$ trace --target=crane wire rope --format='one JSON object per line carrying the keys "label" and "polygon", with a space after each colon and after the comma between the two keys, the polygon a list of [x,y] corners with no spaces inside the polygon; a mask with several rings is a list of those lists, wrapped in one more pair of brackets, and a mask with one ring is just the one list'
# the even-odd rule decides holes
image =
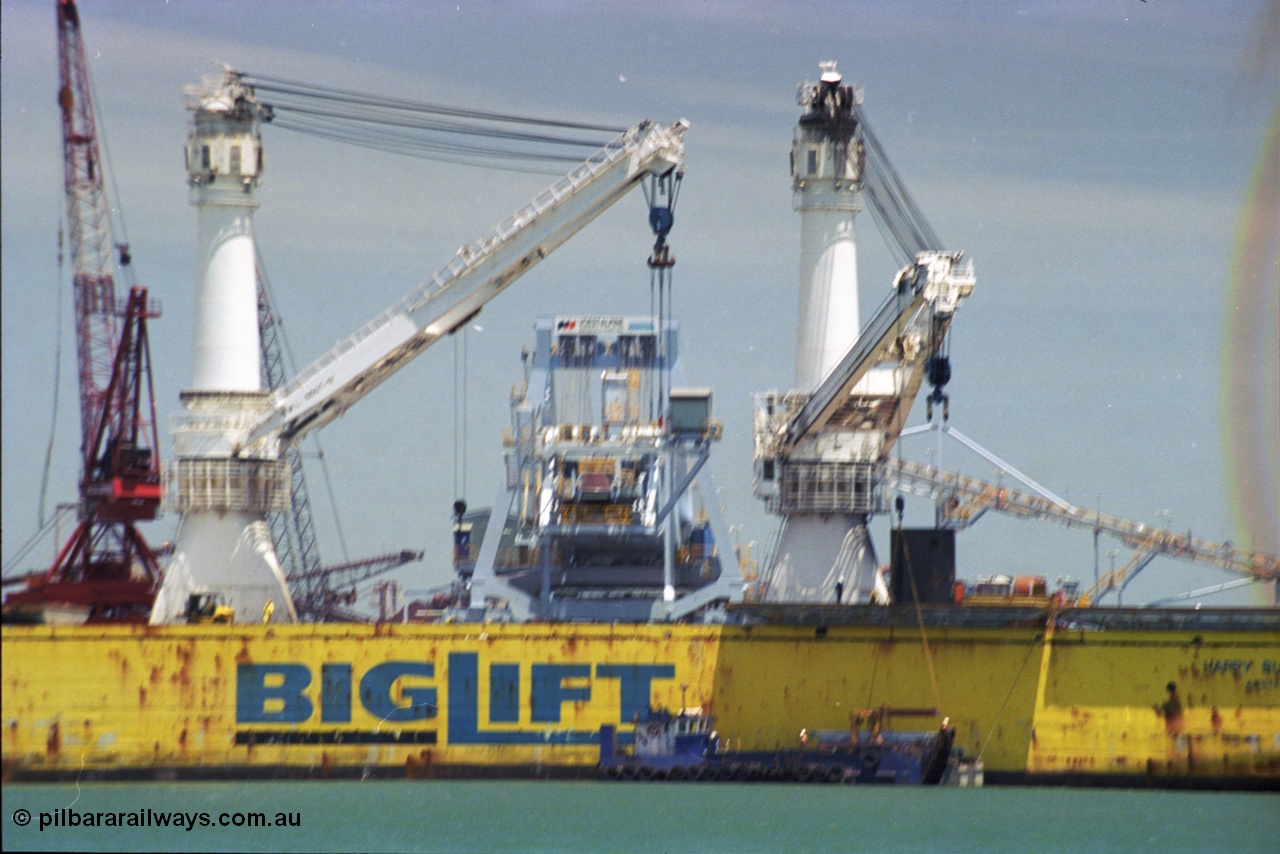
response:
{"label": "crane wire rope", "polygon": [[467,422],[468,378],[467,325],[463,326],[452,333],[454,339],[453,366],[454,397],[453,426],[453,490],[455,498],[465,500],[467,488],[466,474],[467,458]]}
{"label": "crane wire rope", "polygon": [[995,734],[999,722],[1012,696],[1025,667],[1036,647],[1037,641],[1043,640],[1043,635],[1036,633],[1032,638],[1022,662],[1011,684],[1008,692],[989,729],[987,736],[977,754],[976,761],[980,761]]}
{"label": "crane wire rope", "polygon": [[[23,559],[42,543],[50,533],[55,533],[64,516],[76,511],[78,505],[72,504],[58,504],[52,517],[45,521],[40,528],[21,544],[16,552],[5,562],[0,570],[0,575],[7,584],[22,576],[15,576],[12,572]],[[55,549],[60,545],[55,543]]]}
{"label": "crane wire rope", "polygon": [[[657,335],[660,334],[660,324],[658,319],[657,284],[653,268],[650,268],[650,315],[653,319],[655,332],[654,345],[654,351],[650,356],[650,374],[654,373],[652,369],[656,364]],[[652,382],[649,382],[646,396],[649,410],[648,415],[650,423],[656,421],[658,416],[657,403],[658,392]]]}
{"label": "crane wire rope", "polygon": [[55,290],[55,342],[53,396],[50,432],[45,455],[38,506],[38,529],[43,529],[45,525],[44,513],[56,434],[59,408],[63,324],[62,317],[62,285],[64,270],[64,235],[63,224],[60,218],[58,227],[57,250],[57,276]]}
{"label": "crane wire rope", "polygon": [[[111,193],[106,199],[107,226],[108,234],[116,236],[114,247],[119,251],[117,269],[124,279],[126,288],[130,289],[136,284],[128,248],[130,244],[115,172],[113,167],[104,126],[95,119],[94,129],[99,147],[103,171],[111,188]],[[89,72],[86,61],[85,76],[89,86],[91,102],[95,107],[99,103],[92,76]],[[113,198],[117,202],[114,206],[110,203]]]}
{"label": "crane wire rope", "polygon": [[[273,97],[263,104],[268,108],[265,120],[284,129],[354,145],[408,156],[515,171],[556,174],[549,165],[581,162],[575,149],[599,149],[604,139],[566,134],[566,130],[617,135],[626,129],[620,127],[470,109],[324,87],[269,76],[244,73],[239,77],[256,90]],[[445,141],[455,136],[485,139],[487,144]],[[496,145],[491,141],[523,144],[526,148]],[[537,127],[546,131],[524,130]]]}
{"label": "crane wire rope", "polygon": [[600,147],[596,139],[537,134],[498,129],[487,129],[482,126],[449,121],[439,121],[401,117],[396,113],[381,114],[375,110],[355,109],[324,109],[303,104],[277,101],[270,104],[273,115],[271,120],[274,124],[274,113],[280,110],[320,119],[351,123],[358,127],[363,123],[399,128],[465,135],[508,141],[541,143],[594,149]]}
{"label": "crane wire rope", "polygon": [[388,98],[339,88],[318,86],[265,75],[261,75],[245,72],[239,77],[259,91],[274,91],[326,99],[401,109],[418,112],[453,116],[463,118],[579,130],[586,130],[610,133],[615,135],[624,131],[624,127],[549,119],[516,114],[477,110],[403,99]]}
{"label": "crane wire rope", "polygon": [[902,264],[912,262],[920,251],[942,249],[941,241],[908,191],[871,128],[860,106],[853,106],[860,134],[866,152],[863,187],[869,201],[873,216],[891,250]]}
{"label": "crane wire rope", "polygon": [[512,163],[500,164],[501,160],[514,158],[524,160],[554,162],[567,164],[580,162],[580,158],[570,156],[538,155],[506,149],[493,149],[425,143],[407,138],[401,141],[391,138],[379,139],[366,135],[326,128],[299,121],[277,120],[272,123],[283,129],[337,142],[399,155],[455,164],[530,174],[559,175],[563,170],[547,167],[522,166]]}

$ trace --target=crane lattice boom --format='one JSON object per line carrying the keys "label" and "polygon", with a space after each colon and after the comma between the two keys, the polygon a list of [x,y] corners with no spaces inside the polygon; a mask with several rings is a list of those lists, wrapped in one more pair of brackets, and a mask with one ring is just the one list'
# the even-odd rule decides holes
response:
{"label": "crane lattice boom", "polygon": [[[127,301],[116,303],[102,162],[78,12],[74,0],[60,0],[56,6],[65,193],[73,274],[81,428],[80,522],[46,573],[29,581],[27,589],[8,595],[4,607],[32,611],[43,620],[45,610],[69,605],[91,622],[140,622],[148,618],[161,574],[154,554],[134,524],[156,518],[162,494],[147,322],[158,314],[143,287],[131,287]],[[121,267],[129,263],[122,245]]]}
{"label": "crane lattice boom", "polygon": [[97,426],[118,343],[118,325],[107,206],[103,180],[103,162],[100,154],[93,103],[78,12],[74,0],[60,0],[57,9],[59,84],[58,102],[61,110],[65,196],[73,277],[79,384],[82,452],[88,453]]}

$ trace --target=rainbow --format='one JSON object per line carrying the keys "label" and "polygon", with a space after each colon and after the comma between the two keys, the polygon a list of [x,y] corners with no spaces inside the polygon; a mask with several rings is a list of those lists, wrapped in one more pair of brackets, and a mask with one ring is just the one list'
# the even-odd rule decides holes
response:
{"label": "rainbow", "polygon": [[1280,102],[1276,106],[1254,172],[1241,216],[1231,266],[1226,304],[1221,417],[1233,527],[1247,548],[1272,552],[1280,551]]}

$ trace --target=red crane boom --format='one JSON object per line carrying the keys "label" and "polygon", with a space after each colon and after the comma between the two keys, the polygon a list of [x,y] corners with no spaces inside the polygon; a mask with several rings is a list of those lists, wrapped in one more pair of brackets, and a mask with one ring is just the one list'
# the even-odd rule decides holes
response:
{"label": "red crane boom", "polygon": [[[81,428],[80,522],[48,571],[30,579],[27,588],[5,597],[5,619],[146,622],[162,577],[155,556],[134,524],[157,517],[162,494],[147,322],[159,312],[149,305],[146,288],[133,287],[123,307],[116,302],[103,170],[78,12],[74,0],[57,0],[57,16],[65,192],[73,274]],[[129,264],[126,247],[121,246],[121,266]]]}
{"label": "red crane boom", "polygon": [[58,102],[61,109],[65,194],[73,276],[80,408],[82,453],[87,453],[103,407],[102,402],[118,343],[118,325],[107,206],[96,124],[78,12],[74,0],[58,0],[57,19],[60,84]]}

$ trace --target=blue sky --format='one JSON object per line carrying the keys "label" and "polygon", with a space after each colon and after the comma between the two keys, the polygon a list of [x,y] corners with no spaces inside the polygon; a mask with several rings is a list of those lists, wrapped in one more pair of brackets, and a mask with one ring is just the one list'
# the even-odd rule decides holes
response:
{"label": "blue sky", "polygon": [[[1280,85],[1274,62],[1259,73],[1255,62],[1266,2],[879,3],[589,3],[83,2],[81,13],[97,99],[138,277],[165,306],[151,330],[158,404],[165,425],[190,377],[196,231],[180,154],[188,130],[181,89],[224,62],[250,72],[408,98],[605,123],[688,118],[688,172],[670,239],[677,257],[675,302],[690,381],[714,387],[726,438],[712,460],[729,523],[763,546],[773,527],[750,493],[750,393],[791,384],[800,221],[792,209],[787,165],[798,81],[816,78],[819,60],[836,59],[844,76],[865,86],[865,110],[895,165],[944,242],[974,257],[979,286],[953,325],[952,424],[1057,493],[1085,506],[1244,545],[1228,514],[1220,386],[1228,272],[1243,201]],[[546,177],[480,171],[348,148],[269,127],[257,235],[291,346],[301,365],[320,355],[550,183]],[[54,243],[62,201],[53,2],[3,2],[0,34],[3,410],[3,552],[6,561],[35,528],[42,462],[50,428],[58,298],[66,350],[49,504],[74,499],[78,464],[69,282],[58,282]],[[350,558],[411,546],[428,550],[428,562],[402,576],[410,589],[445,581],[453,490],[453,343],[442,343],[321,433]],[[467,496],[473,507],[490,503],[499,482],[507,397],[537,313],[647,312],[649,234],[640,194],[617,205],[482,312],[468,335]],[[959,539],[960,574],[1007,572],[1093,579],[1092,537],[1040,523],[988,518]],[[1231,577],[1163,559],[1131,585],[1125,602],[1143,602]],[[885,294],[895,266],[868,214],[858,218],[864,317]],[[344,560],[317,465],[310,466],[325,561]],[[942,464],[988,478],[992,467],[950,445]],[[927,463],[928,439],[907,440],[907,454]],[[926,523],[932,510],[916,498],[907,522]],[[872,525],[882,557],[887,556],[887,519]],[[1253,601],[1255,593],[1206,598],[1206,605]],[[176,520],[170,515],[151,534],[162,541]]]}

